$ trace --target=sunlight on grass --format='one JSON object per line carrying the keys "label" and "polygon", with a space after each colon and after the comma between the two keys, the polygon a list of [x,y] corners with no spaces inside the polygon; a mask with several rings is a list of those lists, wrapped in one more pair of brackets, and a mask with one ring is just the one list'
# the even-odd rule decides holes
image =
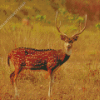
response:
{"label": "sunlight on grass", "polygon": [[[58,94],[56,94],[55,99],[57,98],[61,98],[61,94],[63,99],[69,98],[68,99],[68,100],[72,99],[77,100],[84,100],[85,98],[89,98],[89,100],[93,99],[91,98],[96,98],[96,100],[98,100],[100,91],[98,89],[100,81],[99,69],[100,67],[99,58],[98,54],[100,54],[99,49],[98,51],[99,39],[99,34],[97,31],[96,36],[94,32],[91,33],[87,30],[85,30],[79,37],[78,41],[75,42],[73,47],[73,51],[70,59],[69,60],[69,61],[62,65],[54,75],[55,81],[53,88],[54,91],[52,92],[56,93],[57,90],[58,92]],[[1,62],[0,73],[1,73],[0,78],[1,79],[6,82],[5,78],[10,83],[9,77],[10,73],[14,70],[14,65],[13,67],[12,63],[10,69],[7,64],[7,56],[9,52],[13,49],[20,47],[27,47],[39,49],[62,49],[63,47],[63,41],[60,40],[60,35],[57,31],[55,27],[51,26],[43,26],[42,24],[34,22],[33,27],[33,29],[32,29],[28,26],[23,26],[23,25],[19,23],[13,24],[15,23],[9,23],[1,30],[1,37],[0,39],[2,48],[0,49],[1,55],[1,57],[0,62]],[[30,82],[32,85],[34,87],[33,85],[38,86],[42,84],[42,85],[46,83],[47,83],[46,87],[48,84],[49,77],[47,78],[45,78],[46,72],[41,72],[43,71],[38,72],[25,70],[26,71],[21,72],[17,80],[18,84],[23,83],[23,85]],[[65,29],[69,26],[63,27],[62,25],[62,30],[67,30]],[[25,88],[29,88],[27,84]],[[40,88],[45,88],[42,86],[40,86]],[[59,85],[63,84],[63,87]],[[67,35],[71,36],[70,33]],[[5,61],[1,61],[2,59]],[[98,41],[96,39],[98,38]],[[60,93],[60,97],[59,95]]]}

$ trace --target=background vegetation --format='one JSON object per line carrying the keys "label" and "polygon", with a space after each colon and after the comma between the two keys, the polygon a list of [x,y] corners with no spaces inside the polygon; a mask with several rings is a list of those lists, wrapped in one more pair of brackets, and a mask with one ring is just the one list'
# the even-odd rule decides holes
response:
{"label": "background vegetation", "polygon": [[[66,63],[61,66],[55,74],[55,82],[53,86],[53,89],[52,100],[100,100],[100,89],[99,91],[100,84],[100,56],[99,58],[100,52],[100,0],[94,0],[96,1],[90,0],[79,0],[81,1],[75,0],[3,0],[5,1],[0,1],[0,24],[2,25],[7,18],[24,2],[26,2],[25,6],[24,6],[18,11],[16,15],[9,20],[7,24],[2,27],[0,31],[0,100],[9,100],[13,99],[14,95],[14,89],[10,82],[10,80],[9,76],[14,69],[14,66],[8,67],[7,62],[7,57],[9,52],[13,49],[20,47],[27,47],[41,49],[59,49],[63,48],[63,41],[60,40],[60,33],[56,30],[55,25],[55,14],[57,10],[59,11],[58,22],[58,24],[61,20],[62,24],[61,31],[70,36],[74,35],[78,30],[79,32],[79,24],[81,21],[82,25],[83,28],[84,24],[84,16],[87,12],[88,18],[87,27],[85,31],[80,35],[78,41],[75,42],[73,46],[73,51],[71,57]],[[48,98],[49,77],[46,77],[47,72],[43,71],[35,71],[25,70],[19,74],[17,81],[17,84],[20,95],[19,100],[47,100]],[[22,24],[22,20],[23,18],[27,18],[29,20],[30,24],[26,26]],[[29,27],[32,26],[33,28]]]}

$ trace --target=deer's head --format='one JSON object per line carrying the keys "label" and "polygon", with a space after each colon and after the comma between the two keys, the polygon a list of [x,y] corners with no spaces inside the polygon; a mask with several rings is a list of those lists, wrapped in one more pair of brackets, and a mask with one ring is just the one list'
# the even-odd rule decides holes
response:
{"label": "deer's head", "polygon": [[61,40],[65,41],[64,46],[65,50],[68,55],[72,54],[71,53],[72,46],[74,41],[78,41],[77,40],[79,36],[79,34],[80,34],[85,30],[87,22],[87,15],[85,15],[85,24],[83,29],[79,28],[81,29],[80,32],[76,33],[76,34],[69,38],[67,35],[60,31],[61,23],[60,24],[58,28],[57,23],[57,18],[58,12],[56,12],[56,18],[55,19],[56,27],[59,33],[61,33],[60,37],[61,35]]}

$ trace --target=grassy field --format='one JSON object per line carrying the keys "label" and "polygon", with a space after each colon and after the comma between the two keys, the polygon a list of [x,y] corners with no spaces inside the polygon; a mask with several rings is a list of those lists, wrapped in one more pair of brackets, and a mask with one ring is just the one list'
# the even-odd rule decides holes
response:
{"label": "grassy field", "polygon": [[[92,0],[85,0],[85,5],[84,5],[83,0],[70,0],[66,2],[67,0],[15,0],[3,0],[5,1],[0,1],[0,25],[2,25],[10,15],[12,15],[17,8],[24,2],[26,2],[26,3],[7,23],[7,24],[2,27],[0,31],[0,100],[15,100],[14,95],[14,87],[11,85],[10,80],[10,74],[15,70],[13,65],[9,66],[8,68],[7,61],[8,53],[12,51],[14,49],[20,47],[26,47],[40,49],[63,49],[63,44],[64,42],[60,39],[60,35],[54,25],[55,25],[55,13],[58,8],[59,12],[58,23],[61,19],[62,23],[61,31],[66,33],[69,37],[75,34],[78,29],[78,20],[84,21],[82,17],[77,16],[79,15],[83,15],[88,14],[88,18],[87,27],[85,31],[80,35],[78,40],[73,44],[73,47],[72,54],[69,60],[60,67],[55,74],[55,78],[54,76],[55,81],[53,85],[53,89],[52,93],[51,100],[100,100],[100,64],[100,30],[96,30],[95,24],[99,23],[98,29],[100,26],[99,19],[99,2],[100,0],[94,1],[97,3],[91,2],[86,2]],[[19,75],[17,79],[17,83],[18,91],[20,95],[18,99],[21,100],[48,100],[49,77],[46,76],[47,72],[45,71],[39,71],[23,70]],[[21,22],[23,18],[25,18],[29,19],[30,23],[30,25],[34,27],[32,28],[29,26],[24,26]],[[74,12],[74,11],[78,12],[77,15],[68,12],[68,9],[70,12]],[[79,9],[84,7],[84,9]],[[95,9],[91,9],[94,8],[95,6]],[[76,17],[77,21],[75,19]],[[69,4],[69,9],[68,7]]]}
{"label": "grassy field", "polygon": [[[73,46],[73,51],[71,56],[69,60],[60,67],[55,74],[55,81],[53,85],[53,87],[52,100],[100,100],[100,73],[99,75],[100,69],[100,32],[98,31],[93,27],[89,27],[80,35],[78,41],[75,42]],[[33,29],[27,26],[24,26],[20,23],[16,24],[16,28],[13,28],[13,23],[8,23],[5,27],[0,30],[0,100],[14,100],[14,89],[10,82],[10,78],[9,76],[14,69],[14,66],[8,67],[7,62],[7,57],[9,52],[13,49],[20,47],[27,47],[39,49],[59,49],[63,48],[63,42],[60,38],[60,34],[59,34],[54,26],[44,26],[40,23],[35,23],[34,21],[33,25]],[[48,97],[49,77],[46,78],[46,76],[47,72],[43,71],[35,71],[25,70],[20,73],[18,77],[17,82],[18,90],[20,95],[19,100],[48,100]],[[62,26],[60,31],[66,30],[67,27]],[[72,34],[68,34],[68,36],[70,36],[76,33],[70,33]]]}

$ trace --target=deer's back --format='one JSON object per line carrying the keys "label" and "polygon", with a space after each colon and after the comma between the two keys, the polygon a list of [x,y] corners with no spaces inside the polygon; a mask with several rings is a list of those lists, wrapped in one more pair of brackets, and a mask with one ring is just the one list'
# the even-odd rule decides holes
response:
{"label": "deer's back", "polygon": [[48,49],[40,50],[28,48],[16,48],[18,49],[14,49],[9,55],[11,56],[11,60],[15,66],[17,64],[18,65],[25,66],[29,67],[29,66],[33,68],[38,68],[45,67],[46,68],[51,66],[55,66],[57,63],[58,59],[58,55],[56,50]]}

